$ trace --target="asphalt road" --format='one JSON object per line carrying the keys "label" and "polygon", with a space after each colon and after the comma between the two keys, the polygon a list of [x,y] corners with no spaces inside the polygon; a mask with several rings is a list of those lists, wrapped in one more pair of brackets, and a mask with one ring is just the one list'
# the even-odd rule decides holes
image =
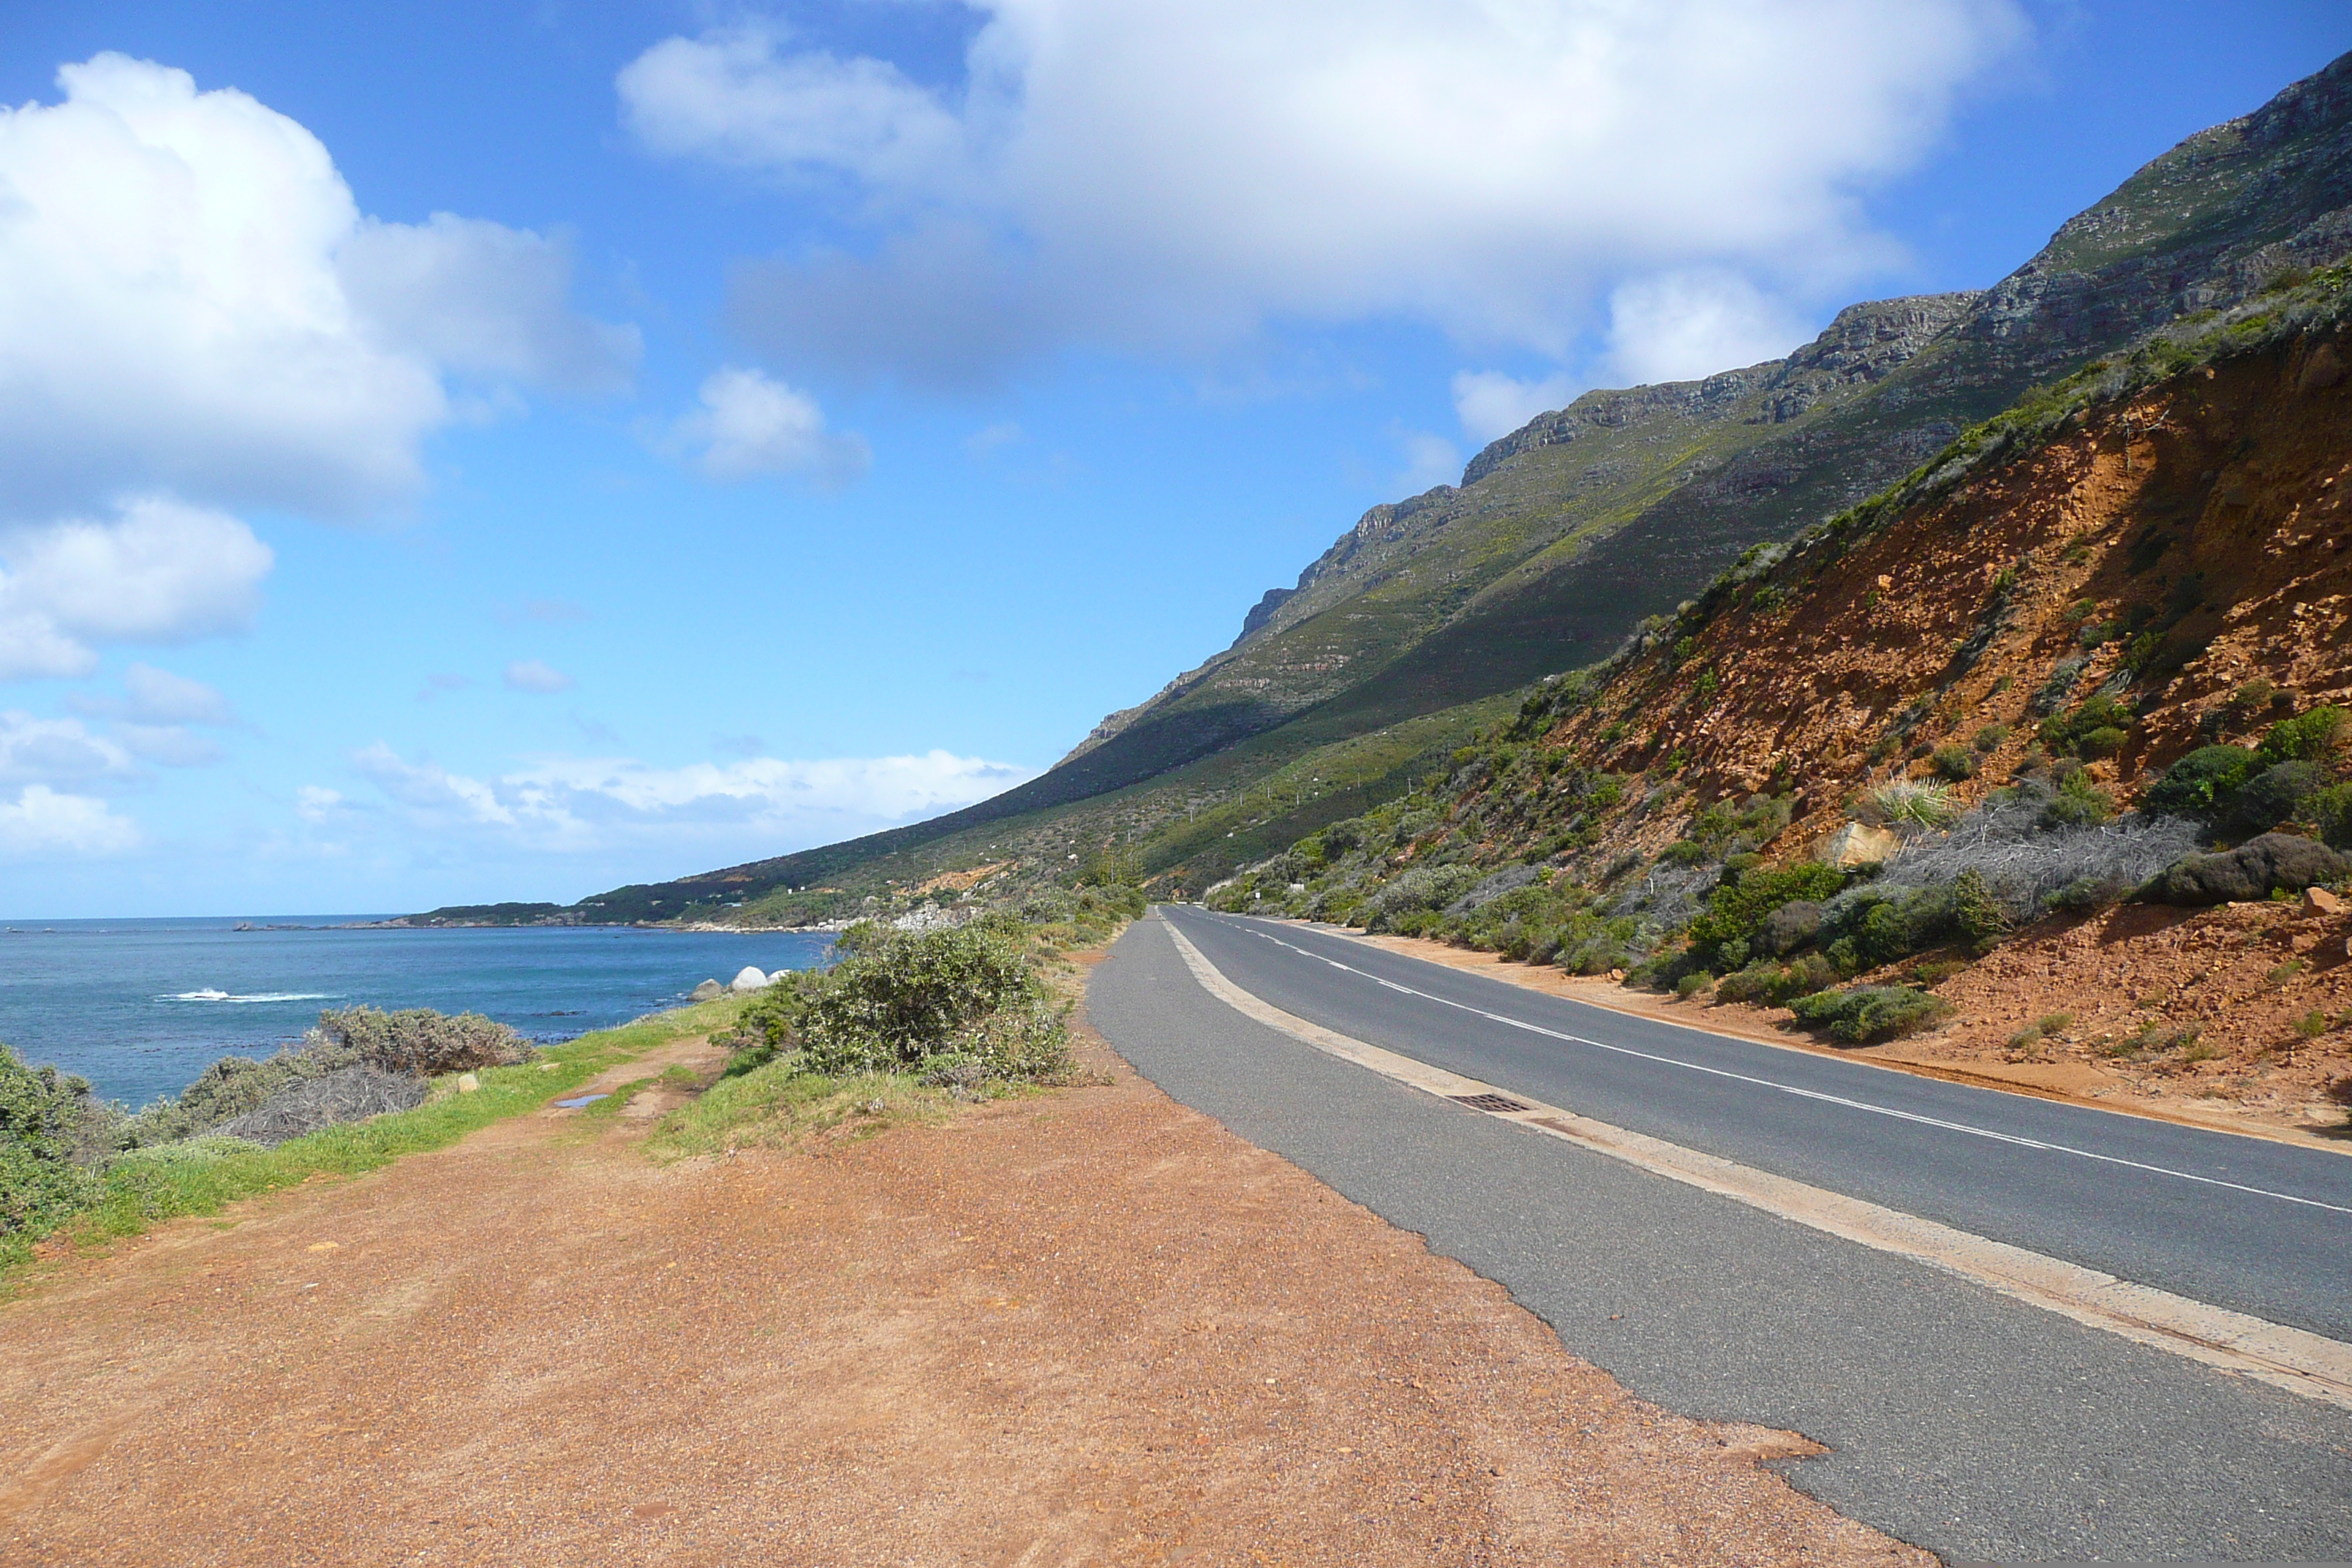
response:
{"label": "asphalt road", "polygon": [[[1579,1353],[1670,1409],[1803,1432],[1832,1452],[1790,1467],[1791,1480],[1853,1516],[1959,1561],[2352,1559],[2352,1415],[2077,1324],[1926,1266],[1854,1245],[1402,1087],[1242,1017],[1200,988],[1158,920],[1132,927],[1090,985],[1089,1016],[1130,1062],[1164,1089],[1508,1288]],[[1956,1086],[1628,1018],[1299,927],[1163,910],[1231,980],[1276,1006],[1360,1039],[1633,1130],[2189,1296],[2346,1339],[2352,1312],[2352,1159]]]}

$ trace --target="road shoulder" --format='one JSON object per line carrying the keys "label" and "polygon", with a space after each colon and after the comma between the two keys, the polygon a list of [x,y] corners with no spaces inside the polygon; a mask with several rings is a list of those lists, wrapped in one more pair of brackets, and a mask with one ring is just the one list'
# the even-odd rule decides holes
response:
{"label": "road shoulder", "polygon": [[1496,1285],[1163,1094],[1082,1029],[1099,1084],[971,1108],[946,1123],[657,1167],[641,1155],[647,1117],[526,1116],[358,1179],[278,1194],[106,1258],[76,1259],[0,1314],[0,1407],[22,1414],[1,1440],[0,1558],[28,1563],[234,1561],[260,1531],[283,1555],[320,1562],[728,1562],[781,1554],[840,1563],[1040,1559],[1148,1563],[1476,1561],[1926,1563],[1927,1560],[1793,1489],[1768,1464],[1809,1448],[1784,1432],[1675,1416],[1630,1396]]}

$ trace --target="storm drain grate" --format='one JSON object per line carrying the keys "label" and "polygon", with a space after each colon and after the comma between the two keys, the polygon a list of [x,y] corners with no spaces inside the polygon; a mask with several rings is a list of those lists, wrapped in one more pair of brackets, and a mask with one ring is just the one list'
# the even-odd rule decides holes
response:
{"label": "storm drain grate", "polygon": [[1448,1096],[1463,1105],[1486,1111],[1505,1112],[1523,1111],[1531,1109],[1528,1105],[1503,1095],[1493,1093]]}

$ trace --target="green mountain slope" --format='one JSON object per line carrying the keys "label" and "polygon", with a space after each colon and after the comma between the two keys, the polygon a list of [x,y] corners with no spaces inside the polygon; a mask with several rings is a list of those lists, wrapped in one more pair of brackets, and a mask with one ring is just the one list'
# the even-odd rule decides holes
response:
{"label": "green mountain slope", "polygon": [[2163,321],[2240,300],[2284,271],[2352,255],[2352,57],[2344,58],[2251,114],[2183,142],[2061,229],[2042,252],[1988,291],[1857,304],[1793,355],[1694,382],[1589,394],[1493,444],[1470,462],[1462,483],[1370,510],[1288,588],[1265,595],[1234,645],[1101,726],[1042,777],[961,812],[853,841],[656,885],[627,888],[526,918],[598,921],[677,918],[789,920],[838,913],[948,871],[1017,858],[1022,877],[1042,876],[1109,851],[1127,870],[1195,889],[1256,855],[1338,817],[1430,767],[1511,692],[1545,675],[1602,658],[1643,621],[1697,594],[1752,544],[1781,539],[1882,489],[2032,386],[2120,347]]}

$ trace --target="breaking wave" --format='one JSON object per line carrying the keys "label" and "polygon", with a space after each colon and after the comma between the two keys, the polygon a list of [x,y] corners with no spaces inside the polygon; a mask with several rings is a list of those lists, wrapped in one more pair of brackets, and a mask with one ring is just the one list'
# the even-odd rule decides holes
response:
{"label": "breaking wave", "polygon": [[161,1001],[242,1004],[261,1004],[333,999],[333,994],[278,992],[249,994],[232,994],[211,987],[184,993],[169,994],[157,998]]}

